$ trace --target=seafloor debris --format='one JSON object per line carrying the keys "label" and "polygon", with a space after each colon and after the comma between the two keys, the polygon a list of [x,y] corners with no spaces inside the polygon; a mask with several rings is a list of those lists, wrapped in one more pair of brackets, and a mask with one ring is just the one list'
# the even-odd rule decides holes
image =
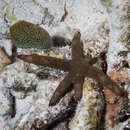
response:
{"label": "seafloor debris", "polygon": [[53,45],[57,47],[65,46],[66,45],[70,45],[71,43],[71,41],[67,39],[64,38],[64,37],[56,35],[55,34],[52,38],[53,42]]}
{"label": "seafloor debris", "polygon": [[118,40],[120,40],[126,44],[127,44],[129,48],[130,38],[130,33],[129,29],[130,31],[130,26],[129,25],[125,27],[122,29],[122,31],[120,35],[120,39]]}
{"label": "seafloor debris", "polygon": [[2,50],[4,49],[0,48],[0,70],[4,69],[2,68],[11,63],[11,61],[8,56],[9,55],[5,55],[7,54]]}
{"label": "seafloor debris", "polygon": [[101,126],[105,125],[103,121],[101,121],[102,116],[105,116],[103,115],[104,109],[104,99],[103,95],[97,88],[97,83],[90,79],[86,80],[88,79],[86,77],[83,87],[83,96],[80,102],[78,103],[75,114],[71,121],[69,123],[69,128],[72,130],[101,130]]}
{"label": "seafloor debris", "polygon": [[82,96],[82,88],[85,76],[92,78],[98,82],[100,82],[103,86],[108,88],[112,91],[118,96],[125,96],[127,95],[117,84],[101,71],[95,67],[94,68],[91,64],[90,66],[89,63],[91,60],[92,59],[86,59],[84,58],[83,49],[83,44],[80,40],[81,35],[80,32],[77,32],[74,36],[73,40],[72,41],[72,60],[59,59],[57,58],[47,56],[29,55],[20,55],[17,57],[27,62],[36,64],[37,65],[41,65],[50,67],[63,70],[65,71],[69,71],[69,72],[66,77],[62,80],[60,84],[57,88],[54,94],[51,99],[50,104],[50,105],[54,105],[67,93],[70,88],[72,85],[75,91],[75,96],[77,100],[80,100]]}
{"label": "seafloor debris", "polygon": [[9,94],[10,98],[9,96],[10,100],[9,98],[10,102],[10,112],[11,118],[15,117],[16,111],[16,102],[15,95],[14,97],[10,91],[9,90]]}
{"label": "seafloor debris", "polygon": [[36,85],[33,85],[32,82],[30,87],[23,87],[25,86],[21,83],[17,81],[15,81],[13,85],[11,87],[14,91],[18,92],[23,91],[26,93],[32,91],[36,91]]}
{"label": "seafloor debris", "polygon": [[120,126],[120,130],[130,130],[130,117],[129,119],[122,123],[121,128]]}
{"label": "seafloor debris", "polygon": [[120,122],[127,121],[125,120],[129,119],[130,115],[130,105],[129,107],[130,104],[129,99],[126,99],[123,104],[124,104],[119,112],[118,111],[117,121]]}
{"label": "seafloor debris", "polygon": [[66,8],[66,4],[65,2],[64,9],[64,14],[61,19],[60,22],[63,22],[67,16],[68,14],[68,12]]}
{"label": "seafloor debris", "polygon": [[[26,122],[26,128],[29,129],[44,130],[50,130],[54,128],[60,123],[65,121],[67,122],[71,119],[74,115],[77,104],[77,102],[73,96],[69,102],[68,107],[64,110],[61,111],[56,115],[48,118],[50,119],[46,121],[48,122],[44,123],[42,120],[38,119],[35,119],[33,123],[29,124],[29,122]],[[68,130],[68,123],[65,125],[67,126],[65,126],[67,130]]]}
{"label": "seafloor debris", "polygon": [[106,57],[106,53],[105,52],[101,52],[100,54],[101,64],[102,71],[106,74],[107,72],[107,66]]}
{"label": "seafloor debris", "polygon": [[50,68],[46,67],[41,67],[35,70],[31,70],[27,73],[32,73],[36,74],[36,75],[40,80],[49,78],[51,76],[52,77],[59,78],[63,76],[65,72],[63,71]]}

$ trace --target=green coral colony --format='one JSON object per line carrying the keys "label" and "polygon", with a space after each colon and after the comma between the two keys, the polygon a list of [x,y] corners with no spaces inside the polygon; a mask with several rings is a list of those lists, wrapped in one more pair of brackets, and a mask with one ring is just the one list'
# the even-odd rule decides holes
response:
{"label": "green coral colony", "polygon": [[16,23],[10,27],[10,33],[12,42],[14,43],[16,47],[23,48],[32,48],[43,49],[47,49],[51,47],[52,45],[53,47],[53,42],[48,32],[42,28],[37,25],[33,24],[29,22],[24,21],[20,21]]}

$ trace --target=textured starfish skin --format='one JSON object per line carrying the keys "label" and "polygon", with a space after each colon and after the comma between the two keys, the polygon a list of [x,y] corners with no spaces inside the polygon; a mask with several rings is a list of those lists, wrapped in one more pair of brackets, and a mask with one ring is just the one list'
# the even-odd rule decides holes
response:
{"label": "textured starfish skin", "polygon": [[75,97],[78,102],[81,99],[82,95],[82,89],[84,81],[84,78],[87,77],[91,78],[98,82],[100,82],[103,86],[108,88],[112,91],[118,96],[124,96],[124,91],[112,80],[100,70],[95,67],[92,66],[93,62],[92,63],[93,59],[86,59],[86,58],[83,53],[83,44],[80,40],[81,35],[80,32],[77,32],[74,36],[73,40],[72,41],[72,58],[71,60],[59,59],[51,57],[46,56],[30,55],[20,55],[17,57],[27,62],[32,63],[38,65],[46,66],[51,67],[69,72],[63,80],[62,80],[57,88],[54,93],[50,101],[49,105],[52,106],[59,102],[59,101],[68,91],[71,85],[73,87],[75,91]]}

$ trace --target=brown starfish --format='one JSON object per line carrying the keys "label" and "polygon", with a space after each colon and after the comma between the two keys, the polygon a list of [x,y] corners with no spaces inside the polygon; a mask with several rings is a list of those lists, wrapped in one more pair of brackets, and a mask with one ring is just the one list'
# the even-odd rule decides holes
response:
{"label": "brown starfish", "polygon": [[72,41],[72,58],[71,60],[61,59],[56,58],[47,56],[40,56],[35,54],[33,55],[20,55],[17,57],[27,62],[39,65],[56,68],[56,69],[60,69],[69,72],[66,76],[61,82],[54,93],[50,101],[49,105],[54,105],[59,102],[60,99],[66,94],[72,84],[75,91],[75,96],[78,101],[81,99],[82,95],[82,91],[84,80],[84,79],[86,76],[93,79],[98,82],[100,82],[103,86],[108,88],[112,91],[118,96],[124,96],[124,91],[112,80],[100,70],[95,67],[92,66],[93,62],[93,59],[88,58],[88,60],[83,53],[83,44],[80,40],[81,35],[80,32],[76,32]]}

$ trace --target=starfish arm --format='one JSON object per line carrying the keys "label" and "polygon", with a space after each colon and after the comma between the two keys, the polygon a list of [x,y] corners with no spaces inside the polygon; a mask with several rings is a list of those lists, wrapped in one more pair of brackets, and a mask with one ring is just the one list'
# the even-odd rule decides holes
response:
{"label": "starfish arm", "polygon": [[78,78],[76,83],[75,81],[73,88],[74,86],[75,93],[75,97],[77,101],[81,101],[80,100],[82,97],[82,88],[83,90],[84,77],[82,75],[82,78],[81,76],[79,80]]}
{"label": "starfish arm", "polygon": [[90,78],[94,79],[95,81],[99,82],[105,87],[106,87],[112,91],[118,96],[123,96],[127,94],[125,93],[124,92],[121,88],[120,88],[118,84],[113,81],[110,77],[106,75],[100,70],[95,67],[88,65],[86,65],[86,71],[82,72],[85,73],[82,75],[85,75]]}
{"label": "starfish arm", "polygon": [[19,58],[25,61],[26,62],[32,63],[37,65],[41,65],[45,67],[50,67],[66,71],[69,71],[70,64],[69,66],[69,60],[64,59],[60,59],[52,57],[46,56],[42,56],[34,54],[35,55],[18,55],[18,59]]}
{"label": "starfish arm", "polygon": [[64,78],[56,89],[50,101],[49,106],[53,106],[57,104],[62,97],[66,94],[69,89],[71,84],[72,84],[72,78],[71,74],[66,74],[68,75]]}
{"label": "starfish arm", "polygon": [[80,40],[81,35],[80,32],[76,32],[72,41],[72,59],[76,59],[77,60],[82,59],[84,57],[83,50],[83,44]]}

